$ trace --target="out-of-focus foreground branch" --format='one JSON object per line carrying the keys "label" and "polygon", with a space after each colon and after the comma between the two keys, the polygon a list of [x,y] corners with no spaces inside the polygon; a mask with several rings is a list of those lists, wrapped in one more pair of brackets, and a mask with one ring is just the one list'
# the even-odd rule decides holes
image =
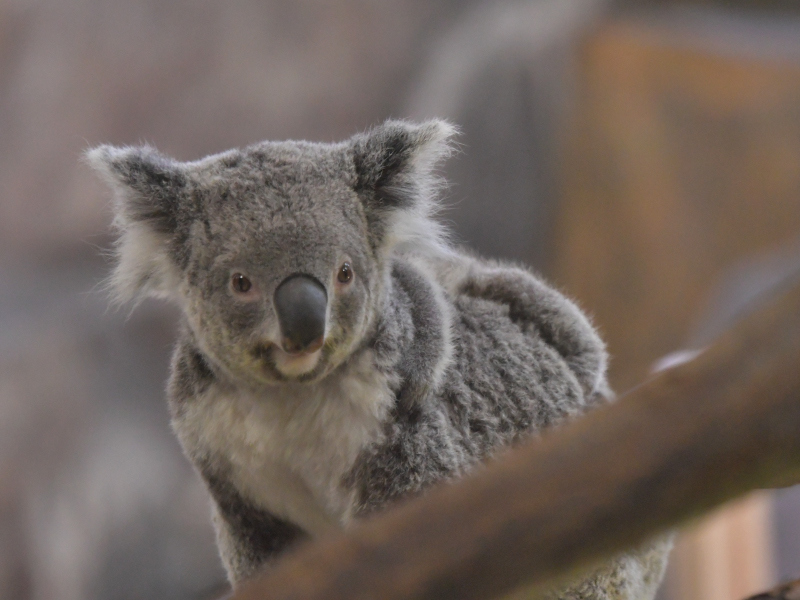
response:
{"label": "out-of-focus foreground branch", "polygon": [[785,583],[767,592],[755,595],[748,598],[747,600],[796,600],[800,599],[800,580],[793,580],[795,581]]}
{"label": "out-of-focus foreground branch", "polygon": [[514,450],[459,482],[444,486],[339,534],[299,549],[235,592],[234,600],[279,599],[330,600],[381,599],[472,600],[494,598],[521,585],[545,586],[750,490],[792,483],[800,471],[800,285],[771,300],[692,362],[658,374],[614,403]]}

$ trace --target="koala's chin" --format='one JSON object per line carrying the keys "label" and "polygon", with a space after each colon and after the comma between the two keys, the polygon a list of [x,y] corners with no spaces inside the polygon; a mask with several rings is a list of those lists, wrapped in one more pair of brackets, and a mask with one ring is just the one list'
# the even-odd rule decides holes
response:
{"label": "koala's chin", "polygon": [[325,377],[331,371],[330,348],[324,346],[314,352],[292,355],[284,351],[275,344],[257,345],[252,351],[252,358],[245,367],[247,379],[251,379],[258,383],[271,385],[291,382],[312,383]]}
{"label": "koala's chin", "polygon": [[285,352],[277,346],[273,346],[272,351],[272,357],[276,370],[288,379],[301,379],[312,374],[320,363],[322,352],[322,348],[310,353],[305,353],[298,355],[292,355]]}

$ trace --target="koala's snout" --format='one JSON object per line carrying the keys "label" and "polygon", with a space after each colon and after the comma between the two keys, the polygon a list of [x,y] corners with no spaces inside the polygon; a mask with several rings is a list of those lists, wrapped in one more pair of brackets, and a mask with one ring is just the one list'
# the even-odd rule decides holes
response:
{"label": "koala's snout", "polygon": [[295,274],[285,279],[275,291],[274,304],[280,325],[283,350],[290,354],[298,354],[304,352],[314,352],[323,345],[325,331],[327,303],[327,293],[324,286],[315,278],[307,275]]}

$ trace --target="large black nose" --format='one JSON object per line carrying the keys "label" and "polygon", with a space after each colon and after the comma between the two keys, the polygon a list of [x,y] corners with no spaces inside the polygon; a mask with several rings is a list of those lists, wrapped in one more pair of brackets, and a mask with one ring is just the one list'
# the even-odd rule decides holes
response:
{"label": "large black nose", "polygon": [[324,339],[327,303],[327,294],[323,285],[316,279],[307,275],[295,274],[285,279],[275,291],[274,302],[281,330],[283,349],[289,353],[312,352],[321,347]]}

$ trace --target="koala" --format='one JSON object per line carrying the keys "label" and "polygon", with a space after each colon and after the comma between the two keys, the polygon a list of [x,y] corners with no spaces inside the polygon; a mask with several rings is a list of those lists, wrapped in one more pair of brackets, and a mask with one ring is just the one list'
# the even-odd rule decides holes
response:
{"label": "koala", "polygon": [[[435,218],[440,181],[435,168],[452,152],[453,125],[436,120],[419,124],[392,120],[341,143],[264,142],[190,162],[172,160],[150,147],[99,147],[87,152],[88,159],[115,191],[116,266],[109,282],[119,302],[149,295],[173,300],[182,310],[182,325],[172,360],[168,396],[172,425],[185,452],[203,478],[211,497],[219,551],[233,586],[299,542],[346,526],[400,499],[420,494],[432,484],[460,477],[500,450],[578,415],[611,397],[606,378],[607,353],[594,327],[576,305],[525,268],[482,259],[456,248]],[[652,598],[663,571],[667,544],[658,542],[618,558],[569,588],[553,592],[553,598],[641,600]]]}

